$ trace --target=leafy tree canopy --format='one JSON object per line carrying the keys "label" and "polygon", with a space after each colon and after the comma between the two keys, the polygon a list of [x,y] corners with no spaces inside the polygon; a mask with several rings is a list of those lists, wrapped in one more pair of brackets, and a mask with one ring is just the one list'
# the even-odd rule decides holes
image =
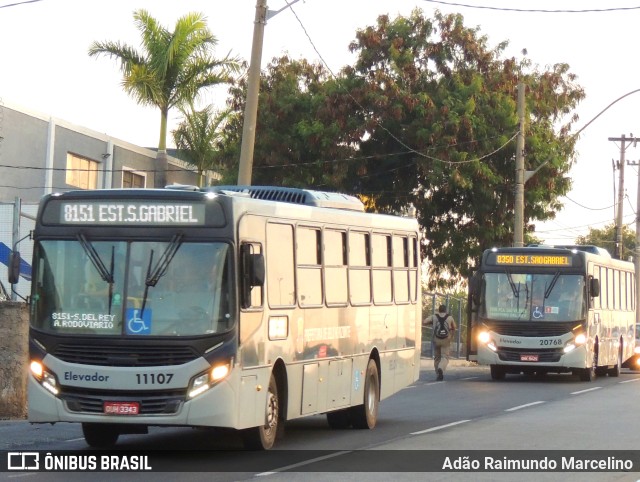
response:
{"label": "leafy tree canopy", "polygon": [[[615,222],[600,229],[590,227],[587,235],[576,237],[576,244],[583,245],[595,245],[606,249],[613,256],[615,253],[615,239],[616,235]],[[636,242],[636,233],[627,226],[623,224],[622,229],[622,245],[623,243],[622,259],[626,259],[635,254]]]}
{"label": "leafy tree canopy", "polygon": [[[349,50],[356,54],[356,61],[334,76],[323,67],[285,57],[273,60],[262,77],[257,123],[253,178],[255,184],[277,184],[341,190],[366,196],[368,208],[382,212],[399,212],[413,205],[424,232],[423,256],[428,257],[430,285],[454,284],[469,273],[485,248],[513,243],[516,134],[519,128],[516,105],[518,81],[526,83],[525,169],[532,170],[545,164],[525,186],[525,222],[552,219],[561,205],[558,198],[568,192],[572,181],[567,175],[574,161],[575,139],[569,134],[577,117],[573,112],[585,95],[566,63],[540,69],[527,59],[503,58],[506,41],[491,49],[479,29],[465,27],[462,15],[444,15],[438,12],[430,19],[417,9],[408,17],[379,16],[376,25],[358,30]],[[241,133],[241,117],[227,126],[223,156],[232,171]],[[246,86],[241,83],[232,91],[231,110],[243,112]]]}

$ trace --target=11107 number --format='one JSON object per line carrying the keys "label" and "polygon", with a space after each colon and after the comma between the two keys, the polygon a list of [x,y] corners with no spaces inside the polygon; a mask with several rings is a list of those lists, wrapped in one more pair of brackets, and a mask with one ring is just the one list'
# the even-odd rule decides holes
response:
{"label": "11107 number", "polygon": [[136,374],[137,384],[142,385],[157,385],[169,384],[173,377],[173,374],[169,373],[166,374],[162,373],[155,374],[153,373],[149,374],[143,373],[145,374]]}

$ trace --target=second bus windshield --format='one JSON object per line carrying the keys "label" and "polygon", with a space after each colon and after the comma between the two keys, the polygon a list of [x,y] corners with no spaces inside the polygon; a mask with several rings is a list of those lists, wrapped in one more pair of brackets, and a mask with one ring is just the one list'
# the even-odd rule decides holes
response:
{"label": "second bus windshield", "polygon": [[548,274],[514,273],[485,273],[484,278],[484,287],[482,308],[483,316],[490,319],[517,321],[574,321],[583,319],[585,311],[584,276],[556,272]]}

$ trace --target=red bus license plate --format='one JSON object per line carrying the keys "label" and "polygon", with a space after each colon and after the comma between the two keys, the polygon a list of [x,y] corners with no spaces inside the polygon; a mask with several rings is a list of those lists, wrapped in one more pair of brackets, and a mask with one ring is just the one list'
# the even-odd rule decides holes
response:
{"label": "red bus license plate", "polygon": [[538,360],[538,355],[536,354],[524,354],[520,355],[520,361],[533,362],[537,362]]}
{"label": "red bus license plate", "polygon": [[139,415],[139,402],[104,402],[104,406],[103,406],[105,414],[122,415]]}

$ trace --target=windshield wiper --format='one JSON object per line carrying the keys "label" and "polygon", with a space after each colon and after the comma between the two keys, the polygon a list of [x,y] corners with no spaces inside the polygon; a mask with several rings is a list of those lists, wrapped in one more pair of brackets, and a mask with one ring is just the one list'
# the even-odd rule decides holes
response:
{"label": "windshield wiper", "polygon": [[520,283],[518,283],[518,287],[516,287],[516,286],[509,271],[506,271],[506,275],[511,288],[515,298],[519,298],[519,289]]}
{"label": "windshield wiper", "polygon": [[546,288],[544,296],[545,299],[548,298],[556,283],[560,275],[560,271],[557,271],[548,287]]}
{"label": "windshield wiper", "polygon": [[147,276],[145,280],[145,286],[143,298],[141,306],[140,317],[142,317],[147,300],[149,287],[155,287],[160,279],[166,272],[170,263],[177,252],[182,243],[183,234],[179,233],[174,235],[169,244],[160,257],[154,268],[152,270],[154,250],[151,250],[147,270]]}
{"label": "windshield wiper", "polygon": [[77,238],[82,247],[103,281],[107,282],[109,286],[108,297],[108,305],[109,309],[108,314],[111,314],[114,279],[114,252],[115,248],[112,244],[110,265],[110,269],[107,269],[99,255],[92,244],[87,240],[83,233],[78,233]]}

